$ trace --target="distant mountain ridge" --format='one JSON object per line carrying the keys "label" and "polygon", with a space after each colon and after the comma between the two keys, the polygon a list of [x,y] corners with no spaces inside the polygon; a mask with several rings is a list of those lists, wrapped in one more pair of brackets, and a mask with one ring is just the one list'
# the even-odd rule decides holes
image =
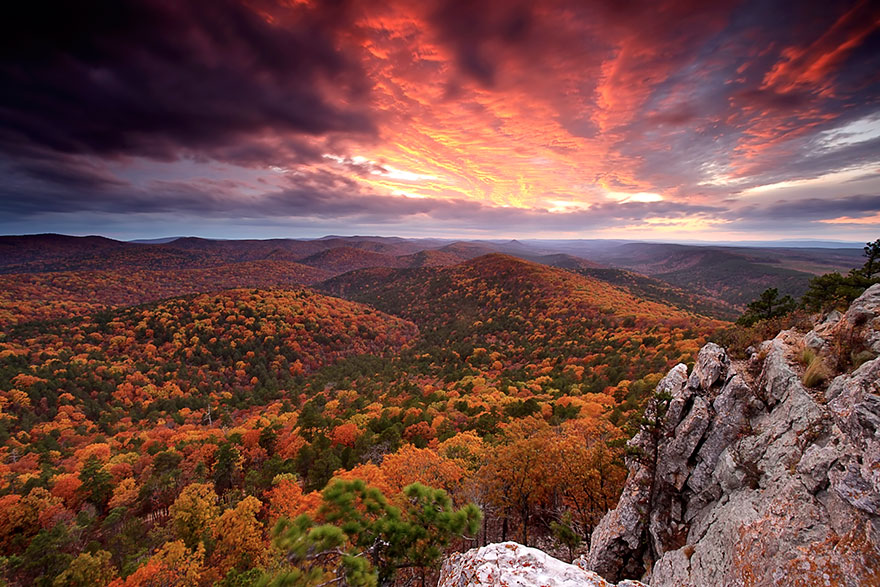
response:
{"label": "distant mountain ridge", "polygon": [[701,246],[662,244],[631,243],[596,252],[594,259],[612,266],[623,268],[647,275],[700,294],[721,299],[740,309],[769,287],[777,287],[781,293],[798,297],[806,291],[809,280],[816,275],[835,271],[844,272],[861,265],[863,261],[861,249],[798,249]]}
{"label": "distant mountain ridge", "polygon": [[[218,240],[195,237],[177,237],[147,242],[124,242],[98,236],[77,237],[55,234],[18,236],[0,236],[0,274],[9,285],[0,298],[0,307],[14,308],[17,304],[33,308],[20,315],[51,319],[53,307],[61,308],[66,302],[83,311],[107,304],[136,303],[194,291],[185,285],[186,279],[212,291],[230,287],[310,285],[357,271],[364,273],[331,282],[328,287],[352,288],[361,277],[370,288],[383,281],[407,275],[377,269],[400,270],[451,266],[497,252],[593,278],[621,287],[636,296],[708,316],[732,320],[767,287],[776,287],[784,294],[801,296],[812,276],[831,271],[844,271],[862,264],[861,249],[720,247],[631,242],[612,240],[479,240],[413,239],[371,236],[329,236],[319,239]],[[40,293],[27,288],[45,288],[52,302],[40,308]],[[88,284],[99,274],[105,282],[104,288]],[[152,281],[138,281],[149,273]],[[128,283],[138,285],[128,294]],[[97,272],[90,277],[82,272]]]}
{"label": "distant mountain ridge", "polygon": [[[454,316],[456,320],[478,319],[486,310],[486,304],[491,303],[493,311],[512,305],[526,304],[525,313],[534,305],[550,309],[556,303],[570,307],[584,306],[605,307],[613,304],[616,313],[639,316],[656,311],[655,307],[665,307],[664,313],[669,316],[677,312],[683,317],[693,315],[693,311],[674,307],[662,302],[652,302],[618,286],[596,278],[498,253],[491,253],[451,266],[397,269],[391,268],[374,268],[350,272],[316,285],[321,291],[372,305],[383,311],[400,315],[417,323],[436,323],[445,320],[444,316]],[[490,300],[474,294],[465,296],[455,284],[466,284],[478,291],[498,292]]]}

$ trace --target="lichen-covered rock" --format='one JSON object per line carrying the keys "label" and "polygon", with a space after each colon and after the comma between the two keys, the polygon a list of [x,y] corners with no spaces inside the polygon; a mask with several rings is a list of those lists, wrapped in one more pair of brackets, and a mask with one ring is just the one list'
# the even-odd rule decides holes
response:
{"label": "lichen-covered rock", "polygon": [[610,580],[639,576],[654,585],[880,585],[880,358],[870,359],[853,371],[834,378],[824,395],[802,385],[797,361],[804,346],[814,348],[826,362],[847,343],[880,353],[880,284],[867,290],[843,316],[833,315],[806,337],[794,331],[783,331],[751,357],[748,368],[761,371],[754,384],[747,381],[745,365],[731,362],[722,348],[709,343],[701,351],[689,378],[678,365],[662,382],[646,410],[646,420],[657,424],[641,431],[630,443],[643,457],[630,461],[630,474],[617,508],[605,515],[593,533],[588,567]]}
{"label": "lichen-covered rock", "polygon": [[[504,542],[470,550],[464,553],[456,553],[445,560],[437,587],[615,587],[597,574],[573,564],[569,564],[554,558],[540,550],[523,546],[514,542]],[[616,587],[646,587],[641,583],[635,581],[623,581]]]}
{"label": "lichen-covered rock", "polygon": [[820,352],[826,348],[827,341],[822,337],[814,330],[808,333],[804,338],[804,345],[812,350],[816,352]]}
{"label": "lichen-covered rock", "polygon": [[828,476],[832,488],[849,504],[874,516],[880,516],[880,357],[863,364],[851,374],[835,378],[826,393],[826,398],[830,398],[828,405],[839,433],[841,448],[841,457],[836,468],[830,470]]}
{"label": "lichen-covered rock", "polygon": [[760,378],[758,382],[758,387],[762,398],[765,402],[771,408],[783,400],[786,394],[796,387],[800,386],[800,380],[790,364],[786,354],[789,349],[794,346],[797,335],[791,331],[783,331],[774,339],[764,343],[764,349],[766,353]]}
{"label": "lichen-covered rock", "polygon": [[642,575],[658,557],[687,546],[689,524],[706,505],[718,499],[722,491],[721,485],[713,474],[725,449],[747,429],[750,415],[764,406],[732,366],[727,354],[720,346],[710,343],[700,350],[693,373],[688,378],[683,365],[676,366],[658,385],[655,396],[646,409],[646,421],[653,421],[664,404],[667,408],[654,432],[643,428],[629,444],[641,458],[630,460],[630,474],[617,508],[606,515],[599,523],[592,536],[590,567],[611,580]]}

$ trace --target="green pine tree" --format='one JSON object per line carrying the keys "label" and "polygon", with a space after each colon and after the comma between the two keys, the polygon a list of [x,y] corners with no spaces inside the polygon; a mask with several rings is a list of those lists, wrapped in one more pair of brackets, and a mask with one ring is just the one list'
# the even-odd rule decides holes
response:
{"label": "green pine tree", "polygon": [[421,571],[423,581],[427,570],[438,564],[446,548],[454,538],[476,534],[482,515],[473,503],[456,510],[446,492],[417,484],[408,485],[403,491],[406,506],[402,509],[392,505],[380,491],[359,480],[349,481],[336,481],[325,489],[319,515],[326,523],[318,526],[309,516],[303,515],[292,521],[281,519],[273,532],[275,545],[285,553],[288,567],[279,572],[265,575],[259,584],[266,587],[309,586],[330,582],[361,587],[391,584],[397,571],[402,568],[414,568]]}
{"label": "green pine tree", "polygon": [[863,272],[866,278],[871,279],[876,272],[880,271],[880,239],[875,240],[875,241],[867,243],[864,249],[864,255],[868,258],[863,268]]}
{"label": "green pine tree", "polygon": [[112,493],[113,488],[112,479],[112,475],[103,468],[103,465],[95,455],[91,455],[84,464],[79,475],[79,479],[82,483],[81,488],[85,493],[89,502],[93,504],[101,513]]}
{"label": "green pine tree", "polygon": [[738,324],[749,326],[757,322],[770,319],[788,314],[796,308],[796,302],[790,295],[780,296],[777,288],[768,288],[754,301],[748,304],[746,311],[737,321]]}

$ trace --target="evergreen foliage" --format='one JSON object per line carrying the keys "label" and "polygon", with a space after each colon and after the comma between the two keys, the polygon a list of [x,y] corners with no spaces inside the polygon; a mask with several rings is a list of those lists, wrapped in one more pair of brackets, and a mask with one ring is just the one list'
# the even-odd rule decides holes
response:
{"label": "evergreen foliage", "polygon": [[798,304],[789,296],[779,296],[778,288],[770,288],[764,291],[759,298],[748,304],[747,309],[737,321],[738,326],[752,326],[759,322],[770,320],[789,314],[799,306],[809,311],[826,312],[834,309],[843,310],[871,285],[880,281],[880,239],[865,244],[864,255],[867,259],[861,268],[853,269],[846,275],[834,272],[817,276],[810,280],[808,288]]}
{"label": "evergreen foliage", "polygon": [[746,312],[737,320],[738,324],[749,326],[761,320],[767,320],[784,315],[794,310],[796,306],[796,302],[790,295],[780,296],[777,288],[769,288],[762,293],[758,299],[748,304]]}
{"label": "evergreen foliage", "polygon": [[267,587],[318,585],[333,581],[341,584],[362,587],[390,584],[398,569],[410,567],[423,570],[436,566],[450,541],[476,534],[482,515],[473,503],[456,510],[445,491],[430,488],[417,483],[404,487],[405,504],[401,507],[393,506],[380,491],[360,480],[334,482],[322,492],[323,502],[317,517],[327,522],[319,525],[307,514],[293,520],[281,519],[275,529],[275,545],[287,553],[288,568],[265,576],[260,584]]}

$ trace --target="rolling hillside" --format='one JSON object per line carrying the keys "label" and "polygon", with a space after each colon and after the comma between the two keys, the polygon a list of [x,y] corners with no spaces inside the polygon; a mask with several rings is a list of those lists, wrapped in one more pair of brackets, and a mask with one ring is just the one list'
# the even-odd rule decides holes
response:
{"label": "rolling hillside", "polygon": [[803,294],[810,279],[818,274],[834,271],[845,272],[863,263],[861,249],[796,249],[729,247],[703,247],[683,245],[632,243],[619,246],[597,254],[596,259],[613,266],[624,268],[659,279],[688,291],[720,299],[738,308],[742,308],[769,287],[777,287],[781,293],[798,297]]}
{"label": "rolling hillside", "polygon": [[346,246],[341,246],[322,251],[301,260],[301,263],[337,274],[359,269],[375,267],[399,267],[404,264],[396,257],[373,251]]}
{"label": "rolling hillside", "polygon": [[66,271],[0,275],[0,326],[38,320],[50,320],[80,316],[111,308],[122,308],[155,300],[188,294],[210,292],[234,288],[264,288],[308,285],[328,278],[333,273],[293,262],[265,260],[259,261],[234,263],[198,268],[153,270],[134,267],[127,269]]}
{"label": "rolling hillside", "polygon": [[[532,278],[536,283],[547,277],[573,273],[622,289],[635,298],[647,300],[671,306],[685,312],[720,318],[735,318],[739,313],[730,306],[716,299],[690,293],[660,280],[647,277],[632,272],[604,267],[586,260],[567,255],[540,256],[533,262],[508,256],[493,254],[462,263],[462,270],[469,266],[487,270],[490,274],[495,270],[479,259],[506,258],[506,262],[533,272]],[[334,295],[359,299],[372,303],[401,307],[402,300],[396,300],[394,292],[405,283],[423,283],[425,288],[457,270],[452,268],[440,269],[442,265],[438,263],[432,270],[430,265],[419,271],[413,270],[367,269],[331,278],[317,287]],[[397,301],[385,302],[383,298],[390,298]],[[546,266],[546,271],[541,271],[540,266]]]}
{"label": "rolling hillside", "polygon": [[[708,334],[721,323],[663,303],[642,299],[625,290],[597,279],[503,255],[490,254],[453,266],[435,268],[368,270],[349,273],[317,285],[323,291],[364,303],[419,324],[427,345],[436,350],[430,361],[449,374],[470,366],[468,361],[497,360],[501,370],[549,361],[548,373],[564,379],[562,357],[569,357],[568,363],[582,366],[585,385],[598,392],[626,378],[637,379],[681,357],[680,350],[691,349],[696,333]],[[485,350],[484,358],[472,357],[477,348]]]}
{"label": "rolling hillside", "polygon": [[[116,413],[117,417],[172,407],[208,405],[209,397],[225,394],[242,406],[268,400],[295,377],[308,374],[335,361],[358,354],[387,354],[414,340],[418,330],[410,323],[378,312],[360,304],[324,296],[308,290],[233,290],[174,299],[129,309],[98,313],[94,318],[60,324],[11,330],[5,346],[5,361],[20,368],[5,369],[1,386],[8,387],[24,363],[32,366],[23,371],[36,380],[26,388],[33,404],[43,406],[32,414],[39,420],[49,422],[57,415],[60,389],[74,396],[67,404],[82,410],[96,423],[103,413]],[[81,369],[88,368],[90,375],[84,376]],[[30,348],[40,349],[33,355]]]}
{"label": "rolling hillside", "polygon": [[[185,237],[159,243],[127,243],[99,237],[68,237],[60,235],[35,235],[22,237],[0,237],[0,273],[19,274],[109,270],[141,270],[173,272],[249,262],[268,261],[304,264],[332,275],[376,267],[409,268],[446,266],[493,253],[502,253],[605,280],[628,288],[634,294],[722,318],[732,318],[767,287],[777,287],[781,292],[800,297],[812,276],[832,271],[845,272],[862,263],[860,249],[757,247],[717,247],[605,241],[446,241],[435,239],[405,239],[393,237],[328,237],[310,240],[280,239],[230,241]],[[290,285],[293,281],[283,278],[274,285]],[[214,290],[231,285],[220,280]],[[648,282],[633,273],[655,279]],[[267,284],[265,279],[255,278],[255,283]],[[313,280],[301,279],[296,283],[307,284]],[[159,299],[158,289],[151,299]]]}
{"label": "rolling hillside", "polygon": [[[61,573],[94,549],[128,582],[147,575],[177,585],[164,556],[193,538],[180,522],[194,495],[204,497],[208,518],[193,526],[213,533],[197,564],[206,583],[219,583],[225,576],[247,585],[260,570],[252,558],[237,568],[225,557],[243,536],[249,553],[271,553],[271,532],[279,518],[320,513],[321,491],[335,480],[364,479],[395,503],[406,503],[402,489],[414,481],[443,490],[457,506],[478,498],[486,516],[481,532],[486,539],[499,539],[511,532],[544,534],[559,512],[567,512],[582,533],[616,502],[625,475],[623,442],[639,422],[640,410],[664,370],[688,360],[722,323],[637,293],[638,279],[619,287],[592,276],[495,253],[444,266],[455,254],[434,249],[410,258],[350,247],[328,249],[319,259],[341,271],[355,258],[421,267],[368,267],[339,275],[283,258],[292,253],[272,242],[261,252],[271,258],[223,263],[198,268],[89,270],[8,274],[0,346],[0,544],[12,560],[9,574],[22,585]],[[300,289],[276,289],[275,284],[317,281],[313,286],[347,299]],[[210,252],[187,250],[216,259],[238,250],[221,242]],[[525,481],[532,484],[525,502],[504,489]],[[563,262],[580,271],[610,271],[567,258]],[[179,296],[180,291],[193,294],[129,307],[155,296]],[[224,283],[246,287],[217,292]],[[578,468],[564,467],[575,456]]]}

